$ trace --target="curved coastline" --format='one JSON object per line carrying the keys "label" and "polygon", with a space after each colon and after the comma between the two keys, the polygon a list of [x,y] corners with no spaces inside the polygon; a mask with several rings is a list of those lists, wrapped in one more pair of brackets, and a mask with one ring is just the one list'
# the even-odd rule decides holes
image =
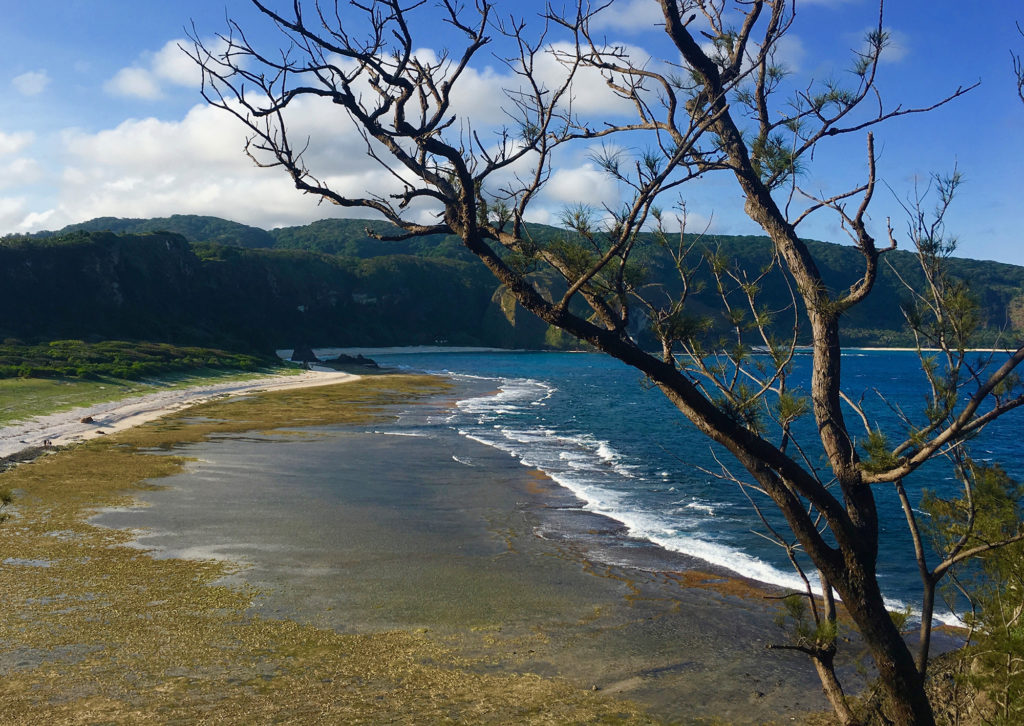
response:
{"label": "curved coastline", "polygon": [[[452,403],[452,392],[444,392],[431,403],[410,407],[407,394],[363,397],[359,404],[374,409],[373,425],[328,422],[345,395],[318,409],[325,417],[308,429],[313,390],[277,394],[293,398],[273,415],[289,410],[288,433],[258,434],[243,426],[209,434],[202,421],[221,418],[232,406],[223,402],[86,443],[19,469],[36,475],[79,451],[113,467],[125,447],[171,447],[174,456],[129,455],[159,462],[166,478],[127,499],[113,496],[115,508],[142,497],[150,507],[118,509],[135,528],[149,515],[167,517],[169,534],[185,532],[200,515],[216,515],[219,509],[200,497],[221,486],[219,512],[248,532],[250,570],[238,572],[232,557],[218,564],[178,559],[182,553],[169,546],[158,559],[134,549],[141,573],[166,566],[186,575],[202,570],[205,589],[230,573],[236,585],[198,590],[215,610],[241,591],[250,620],[245,638],[259,632],[267,688],[282,701],[273,707],[287,713],[297,697],[339,709],[337,689],[307,681],[340,678],[344,666],[329,658],[296,660],[307,670],[284,673],[276,662],[279,647],[294,653],[296,632],[347,653],[355,637],[362,648],[394,647],[389,657],[436,660],[454,681],[443,688],[423,674],[422,693],[407,685],[381,707],[412,720],[430,718],[439,697],[449,711],[480,714],[479,722],[538,721],[617,712],[627,724],[714,716],[741,724],[794,715],[823,707],[812,670],[802,659],[769,654],[763,648],[774,614],[756,594],[727,591],[721,578],[694,573],[675,576],[600,561],[574,541],[543,536],[545,517],[558,514],[553,482],[486,447],[463,439],[385,435],[415,430],[415,420],[388,424],[388,418],[405,410],[417,416]],[[210,679],[198,693],[195,682],[175,682],[171,693],[188,706],[228,702],[226,713],[255,704],[236,676]],[[319,546],[325,539],[304,515],[321,514],[325,532],[343,533],[341,555],[326,554],[320,566],[303,553],[300,568],[279,553],[302,551],[301,531]],[[80,666],[57,655],[13,664],[0,654],[12,688],[51,662],[72,676]],[[266,475],[264,522],[237,522],[239,495],[252,510],[258,498],[251,482],[256,474]],[[86,662],[118,679],[117,665],[100,656],[109,647],[99,642],[100,655]],[[125,545],[136,539],[137,531],[99,529]],[[43,691],[26,713],[53,715]],[[77,679],[70,677],[72,706],[86,707]],[[97,493],[87,503],[90,512],[114,495]],[[27,601],[40,599],[30,584],[15,589]],[[172,609],[162,627],[173,631],[182,612]],[[274,545],[265,534],[274,530],[294,538]],[[46,575],[59,564],[55,558],[46,567],[30,568],[33,575]],[[157,603],[157,584],[139,580],[132,587],[150,588]],[[218,554],[198,540],[192,554]],[[215,638],[228,625],[218,620],[207,634]],[[90,524],[73,536],[98,537]],[[278,687],[295,688],[294,676],[305,684],[287,696]],[[130,607],[118,606],[118,617],[135,618]],[[319,487],[310,483],[333,461]],[[42,561],[26,549],[19,561]],[[360,386],[330,387],[355,395]],[[411,679],[408,670],[381,677]],[[624,697],[640,702],[644,711],[617,699]],[[25,611],[38,613],[46,604],[34,602]],[[148,698],[138,692],[118,703]],[[106,699],[118,689],[102,686]],[[169,580],[195,595],[180,579]],[[16,615],[18,598],[7,604]]]}

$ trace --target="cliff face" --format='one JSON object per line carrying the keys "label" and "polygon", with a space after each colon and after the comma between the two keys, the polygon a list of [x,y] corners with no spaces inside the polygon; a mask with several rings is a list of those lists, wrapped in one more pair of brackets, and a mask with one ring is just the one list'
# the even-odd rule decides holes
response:
{"label": "cliff face", "polygon": [[[437,344],[535,348],[574,342],[561,336],[546,336],[547,326],[512,306],[503,313],[496,280],[451,237],[384,243],[366,236],[364,220],[334,220],[268,233],[214,218],[174,217],[157,220],[97,220],[56,236],[0,239],[0,337],[36,342],[70,338],[147,340],[266,352],[299,344],[319,346],[367,346]],[[859,345],[912,345],[899,308],[910,297],[901,279],[919,287],[924,284],[915,256],[898,250],[885,256],[873,294],[842,319],[845,343]],[[1024,319],[1024,267],[962,259],[950,259],[950,273],[968,283],[984,328],[979,344],[996,343],[1001,330]],[[855,248],[809,241],[829,288],[845,290],[862,273],[863,261]],[[713,327],[711,345],[727,328],[707,263],[696,268],[687,305],[692,316],[704,316]],[[750,269],[759,270],[771,260],[770,242],[760,237],[712,237],[705,242],[726,259],[742,261]],[[780,334],[788,338],[792,331],[791,295],[782,273],[776,269],[763,281],[759,303],[776,314]],[[645,271],[648,281],[672,292],[680,287],[676,270],[652,254]],[[169,232],[145,232],[149,227],[172,222],[198,236],[191,239]],[[639,313],[630,332],[653,347]],[[549,271],[542,282],[557,296],[565,286]],[[538,239],[554,239],[560,231],[538,226]],[[127,232],[89,231],[89,227],[108,223]],[[256,243],[273,243],[275,247],[250,247]]]}
{"label": "cliff face", "polygon": [[58,339],[139,339],[267,351],[301,342],[314,345],[388,345],[431,344],[439,341],[467,345],[540,345],[544,327],[536,325],[513,329],[490,305],[494,284],[486,272],[459,261],[399,256],[362,260],[295,250],[252,250],[214,245],[191,246],[183,236],[167,233],[117,235],[109,232],[79,232],[59,238],[3,241],[0,245],[0,337],[33,342]]}
{"label": "cliff face", "polygon": [[[76,235],[63,239],[0,245],[0,336],[24,338],[36,340],[83,336],[112,337],[118,334],[135,338],[150,336],[175,321],[187,320],[193,312],[187,304],[199,274],[199,261],[184,238],[174,235],[116,235],[109,233],[97,233],[90,235]],[[168,291],[173,293],[174,303],[168,304]]]}

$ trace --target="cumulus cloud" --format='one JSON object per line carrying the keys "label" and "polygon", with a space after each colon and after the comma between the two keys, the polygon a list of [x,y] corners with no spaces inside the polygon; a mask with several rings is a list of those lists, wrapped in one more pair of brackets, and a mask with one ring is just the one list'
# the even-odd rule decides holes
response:
{"label": "cumulus cloud", "polygon": [[[20,220],[13,228],[25,230],[53,228],[99,216],[163,216],[178,213],[211,214],[265,227],[304,223],[328,216],[372,217],[368,209],[337,207],[296,191],[288,175],[279,168],[257,168],[244,152],[248,129],[228,112],[199,104],[177,119],[135,118],[103,130],[65,129],[58,137],[54,152],[59,158],[52,174],[56,198],[20,206]],[[320,98],[297,98],[287,109],[288,134],[297,146],[309,144],[303,155],[310,170],[341,194],[362,197],[400,192],[403,170],[387,171],[367,155],[367,143],[341,108]],[[535,214],[547,215],[568,204],[584,201],[599,209],[603,203],[615,207],[620,201],[616,184],[584,158],[560,159],[545,194],[538,199]],[[453,111],[471,118],[485,143],[491,129],[509,120],[499,108],[507,102],[500,89],[519,83],[519,77],[501,66],[468,69],[456,87]],[[179,61],[174,40],[136,66],[122,70],[111,81],[111,91],[155,99],[173,83],[185,83],[189,68]],[[573,110],[600,118],[613,118],[620,110],[632,111],[628,104],[612,95],[598,74],[582,77],[573,91]],[[539,60],[537,72],[547,87],[554,87],[564,78],[565,68],[552,58]],[[0,152],[15,153],[32,141],[30,136],[0,133]],[[513,184],[516,172],[532,177],[529,158],[506,170],[504,180]],[[435,209],[416,203],[410,214],[428,222]],[[453,143],[466,131],[456,125],[446,132]],[[638,63],[649,62],[642,49],[633,48]],[[18,168],[24,177],[34,170],[29,163]],[[256,152],[262,162],[272,164],[274,158]]]}
{"label": "cumulus cloud", "polygon": [[902,61],[910,52],[910,43],[909,36],[901,31],[897,31],[887,27],[885,31],[888,35],[888,41],[882,52],[881,61],[887,63],[894,63]]}
{"label": "cumulus cloud", "polygon": [[[221,110],[196,105],[181,120],[133,119],[94,134],[74,128],[63,132],[60,143],[67,163],[60,176],[60,202],[45,222],[53,227],[99,216],[146,217],[185,213],[221,216],[264,227],[306,223],[325,216],[368,216],[368,210],[343,210],[296,191],[288,176],[279,169],[260,169],[243,153],[247,130],[235,118]],[[305,156],[311,170],[325,177],[338,192],[364,197],[368,190],[384,195],[398,190],[400,183],[367,157],[365,142],[348,124],[347,118],[334,105],[314,99],[302,99],[295,104],[291,133],[297,138],[313,140]]]}
{"label": "cumulus cloud", "polygon": [[[585,67],[578,71],[571,88],[570,96],[574,112],[585,115],[596,114],[602,117],[628,115],[635,113],[635,108],[631,102],[618,96],[609,87],[602,73],[595,68]],[[564,78],[565,68],[554,56],[548,54],[538,66],[539,77],[553,89]],[[632,45],[619,45],[620,50],[634,66],[656,71],[652,57],[644,48]],[[573,54],[576,50],[569,43],[553,45],[554,53]]]}
{"label": "cumulus cloud", "polygon": [[109,94],[151,100],[164,96],[166,83],[177,86],[198,86],[200,79],[200,72],[198,67],[181,48],[191,47],[191,42],[181,38],[169,40],[159,51],[145,53],[135,64],[121,69],[105,83],[104,88]]}
{"label": "cumulus cloud", "polygon": [[145,99],[153,99],[160,98],[163,93],[158,81],[153,73],[146,69],[135,67],[129,67],[120,70],[104,84],[104,90],[113,95]]}
{"label": "cumulus cloud", "polygon": [[162,168],[175,168],[177,159],[188,159],[189,165],[203,159],[205,165],[215,167],[226,161],[239,162],[244,159],[241,151],[245,137],[242,126],[227,114],[207,106],[196,105],[179,121],[164,121],[151,117],[143,119],[129,119],[113,128],[94,133],[87,133],[78,129],[68,129],[62,134],[63,145],[70,155],[90,167],[120,169],[139,172]]}
{"label": "cumulus cloud", "polygon": [[20,187],[34,182],[40,179],[42,175],[42,169],[36,160],[28,158],[17,158],[9,162],[0,164],[0,189]]}
{"label": "cumulus cloud", "polygon": [[[530,94],[531,90],[521,76],[506,68],[497,69],[489,66],[482,69],[470,67],[465,69],[453,88],[452,112],[472,122],[475,128],[485,125],[514,125],[520,114],[513,100],[519,92]],[[629,115],[635,112],[633,104],[612,91],[599,70],[589,67],[576,69],[572,83],[562,98],[563,109],[571,108],[573,113],[583,116],[597,115],[601,118]],[[562,89],[568,77],[567,63],[575,54],[575,46],[565,42],[550,45],[548,51],[535,57],[532,71],[535,81],[550,94]],[[617,44],[636,67],[654,69],[655,62],[647,51],[640,46]],[[437,57],[431,49],[418,49],[415,54],[422,62],[437,63]],[[367,85],[365,93],[373,93]]]}
{"label": "cumulus cloud", "polygon": [[664,17],[658,4],[647,0],[621,0],[608,4],[594,19],[591,24],[592,29],[596,30],[633,31],[645,31],[664,24]]}
{"label": "cumulus cloud", "polygon": [[32,212],[26,215],[18,226],[19,231],[28,232],[43,229],[48,227],[52,228],[58,225],[48,225],[49,220],[51,220],[56,213],[56,209],[50,209],[42,212]]}
{"label": "cumulus cloud", "polygon": [[27,204],[24,197],[0,197],[0,230],[13,230],[21,228],[21,224],[25,217]]}
{"label": "cumulus cloud", "polygon": [[806,49],[801,39],[795,35],[786,35],[781,38],[775,46],[775,50],[774,61],[790,72],[797,72],[801,70],[802,64],[806,56]]}
{"label": "cumulus cloud", "polygon": [[720,232],[719,226],[713,214],[707,215],[689,208],[684,211],[677,208],[665,210],[662,221],[665,232],[669,234],[677,234],[684,230],[687,234],[708,234]]}
{"label": "cumulus cloud", "polygon": [[44,91],[49,84],[51,80],[46,70],[38,70],[23,73],[12,79],[12,83],[17,91],[26,96],[32,96],[40,94]]}
{"label": "cumulus cloud", "polygon": [[[298,192],[281,168],[257,168],[243,152],[247,131],[234,117],[220,110],[199,104],[178,120],[134,119],[95,133],[72,128],[63,132],[59,143],[65,163],[54,184],[59,188],[59,202],[37,209],[9,206],[7,218],[21,214],[16,224],[5,223],[7,229],[53,228],[100,216],[147,217],[186,213],[220,216],[264,227],[299,224],[330,216],[372,217],[370,210],[340,208]],[[295,139],[311,139],[305,158],[310,169],[339,193],[359,197],[391,194],[401,189],[400,175],[389,173],[367,155],[366,143],[336,106],[318,99],[299,99],[294,107],[290,132]],[[615,182],[589,162],[570,159],[556,169],[534,213],[552,221],[564,205],[583,201],[599,210],[604,203],[614,208],[621,201]],[[410,213],[423,221],[433,221],[434,208],[416,204]]]}
{"label": "cumulus cloud", "polygon": [[0,156],[18,153],[29,145],[34,141],[34,134],[31,132],[25,132],[5,133],[0,130]]}
{"label": "cumulus cloud", "polygon": [[[151,61],[152,72],[160,79],[181,86],[197,86],[201,77],[200,68],[183,49],[192,49],[192,43],[183,39],[176,39],[170,41],[154,54]],[[216,49],[218,44],[211,44]]]}
{"label": "cumulus cloud", "polygon": [[[806,49],[801,39],[795,35],[784,35],[776,41],[772,49],[771,59],[776,64],[780,66],[787,72],[791,73],[798,72],[806,55]],[[710,58],[723,63],[728,60],[728,54],[710,41],[700,43],[701,50]],[[759,44],[748,48],[742,64],[742,73],[749,73],[753,68],[753,64],[762,50]]]}
{"label": "cumulus cloud", "polygon": [[615,180],[599,169],[591,161],[574,168],[560,168],[553,173],[544,191],[544,195],[547,200],[568,205],[584,202],[589,206],[599,209],[606,206],[615,209],[620,201],[620,194]]}

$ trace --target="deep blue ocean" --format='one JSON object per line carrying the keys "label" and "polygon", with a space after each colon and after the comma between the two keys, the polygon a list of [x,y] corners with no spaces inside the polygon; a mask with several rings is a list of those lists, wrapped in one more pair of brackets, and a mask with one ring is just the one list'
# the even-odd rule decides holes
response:
{"label": "deep blue ocean", "polygon": [[[430,425],[447,426],[464,436],[511,454],[525,466],[539,468],[580,500],[585,509],[623,523],[630,535],[759,581],[797,589],[802,586],[781,548],[768,539],[748,496],[741,488],[701,470],[721,471],[710,443],[673,406],[636,371],[602,354],[530,352],[394,352],[362,350],[384,366],[446,374],[474,384],[486,383],[488,392],[459,400],[454,411]],[[925,401],[925,383],[917,356],[912,352],[855,350],[843,356],[844,392],[862,403],[894,443],[902,440],[903,428],[890,404],[898,403],[906,412],[921,411]],[[884,591],[894,607],[919,601],[920,585],[904,516],[891,485],[876,487],[882,530],[879,569]],[[1017,480],[1024,476],[1024,412],[1016,411],[994,423],[970,444],[975,459],[1000,462]],[[905,481],[913,502],[919,501],[923,486],[943,493],[956,491],[947,465],[928,465]],[[793,380],[809,379],[809,356],[797,356]],[[862,434],[859,419],[850,411],[847,421],[852,433]],[[805,440],[813,442],[813,418],[804,418]],[[806,451],[812,460],[819,455],[811,444]],[[731,463],[721,449],[716,454],[723,463]],[[763,499],[765,513],[772,514],[771,503]]]}

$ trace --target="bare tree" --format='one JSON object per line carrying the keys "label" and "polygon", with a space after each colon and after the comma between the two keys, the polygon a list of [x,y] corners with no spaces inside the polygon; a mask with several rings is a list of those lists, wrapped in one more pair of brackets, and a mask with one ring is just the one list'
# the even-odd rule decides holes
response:
{"label": "bare tree", "polygon": [[[1024,102],[1024,68],[1020,55],[1011,51],[1011,56],[1014,74],[1016,81],[1018,97]],[[1017,27],[1018,32],[1024,37],[1024,29],[1018,22]]]}
{"label": "bare tree", "polygon": [[[873,291],[883,254],[897,245],[891,226],[881,246],[868,230],[867,212],[877,189],[874,126],[935,108],[971,90],[960,87],[940,101],[917,107],[886,103],[877,86],[878,65],[889,39],[880,12],[844,83],[832,80],[792,90],[776,54],[796,18],[795,5],[787,0],[745,0],[727,8],[725,0],[658,0],[665,34],[677,62],[647,60],[597,37],[595,20],[606,7],[581,3],[570,13],[549,11],[531,23],[498,15],[495,2],[479,0],[471,7],[444,0],[434,7],[398,0],[293,2],[286,15],[255,0],[252,4],[283,33],[286,49],[261,50],[234,21],[214,49],[196,39],[192,55],[204,70],[204,97],[249,127],[248,153],[258,165],[282,167],[299,190],[344,207],[371,209],[400,228],[399,238],[438,233],[456,234],[523,309],[639,370],[702,432],[726,449],[737,463],[724,465],[722,479],[743,486],[757,507],[770,501],[790,531],[773,530],[803,576],[804,557],[818,573],[823,600],[807,597],[816,622],[795,645],[812,657],[837,714],[845,724],[856,721],[834,671],[837,592],[873,657],[896,724],[930,724],[935,721],[923,687],[924,656],[918,664],[887,611],[876,575],[880,529],[874,487],[898,484],[932,458],[955,454],[965,439],[1024,401],[1012,372],[1024,358],[1024,347],[1014,346],[988,365],[969,364],[961,337],[948,334],[948,299],[940,277],[929,278],[921,299],[930,323],[917,326],[946,357],[943,366],[928,361],[934,401],[921,421],[909,420],[904,440],[893,444],[843,389],[839,320]],[[769,310],[759,303],[768,270],[746,270],[685,237],[684,206],[676,217],[667,211],[691,180],[712,175],[730,176],[744,200],[744,211],[772,240],[773,261],[793,299],[785,310]],[[331,186],[327,170],[307,166],[309,140],[293,138],[295,108],[312,100],[328,102],[363,135],[367,155],[379,163],[395,188],[356,196]],[[564,238],[538,240],[526,220],[564,148],[591,148],[594,162],[628,193],[621,208],[591,211],[581,206],[567,211]],[[510,50],[503,60],[515,80],[494,103],[502,103],[509,122],[495,134],[456,112],[460,82],[488,46]],[[811,214],[834,214],[864,259],[858,278],[847,289],[829,290],[799,230]],[[864,138],[864,178],[850,188],[824,193],[803,189],[799,179],[820,145],[855,135]],[[710,323],[686,305],[696,269],[702,266],[713,276],[730,331],[728,341],[708,337]],[[592,119],[576,110],[576,85],[596,76],[633,112],[628,120]],[[416,52],[419,13],[435,13],[462,42],[461,49],[436,55]],[[790,373],[799,330],[810,339],[813,366],[808,397],[792,384]],[[655,285],[644,279],[645,260],[657,253],[677,272],[677,285]],[[795,436],[794,421],[813,416],[816,448]],[[650,330],[661,350],[652,354],[636,339],[639,326]],[[561,287],[537,281],[536,270],[556,272]],[[845,419],[852,412],[866,431],[859,439]]]}

